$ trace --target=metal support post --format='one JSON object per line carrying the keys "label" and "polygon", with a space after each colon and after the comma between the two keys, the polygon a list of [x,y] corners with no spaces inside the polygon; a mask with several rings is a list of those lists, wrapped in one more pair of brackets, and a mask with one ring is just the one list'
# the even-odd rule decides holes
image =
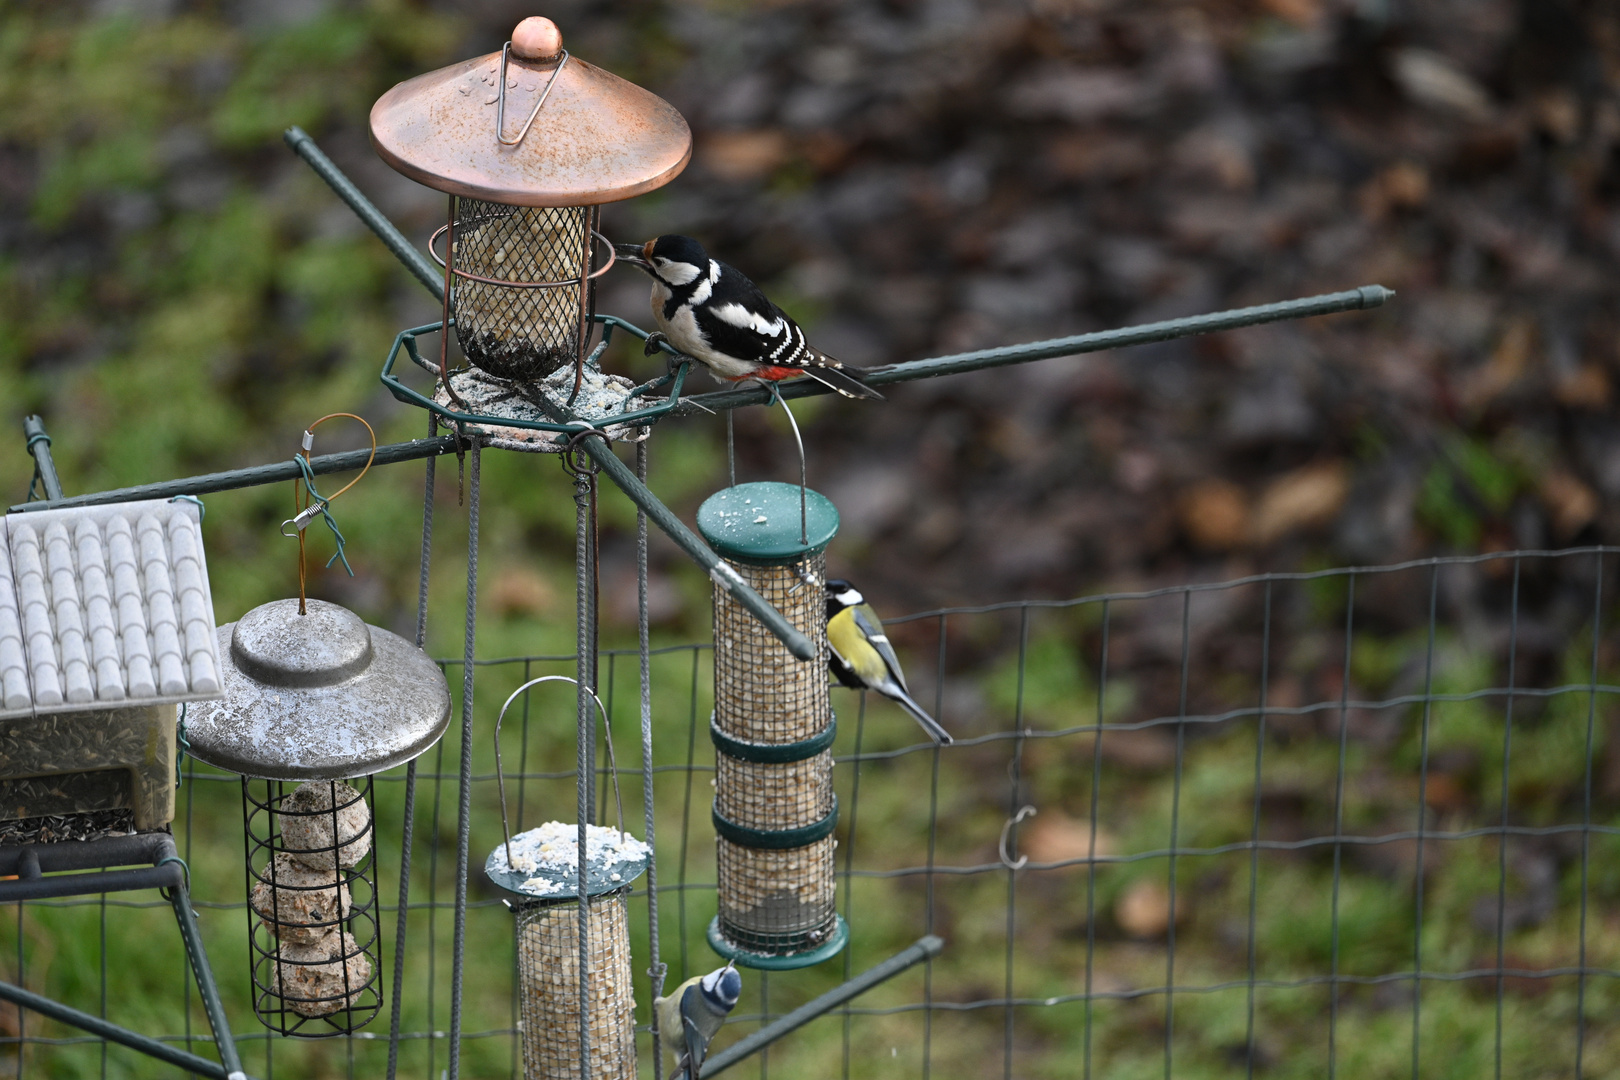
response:
{"label": "metal support post", "polygon": [[[63,494],[50,449],[51,441],[39,416],[31,415],[24,419],[24,430],[27,449],[34,458],[36,471],[47,500],[60,500]],[[32,485],[30,485],[30,496],[32,496]]]}
{"label": "metal support post", "polygon": [[114,1024],[101,1018],[72,1008],[9,983],[0,982],[0,998],[48,1017],[212,1080],[253,1080],[239,1069],[230,1071],[223,1065]]}
{"label": "metal support post", "polygon": [[208,1020],[214,1035],[216,1047],[227,1080],[246,1080],[217,985],[212,972],[185,885],[168,890],[168,897],[174,910]]}
{"label": "metal support post", "polygon": [[804,634],[795,628],[711,549],[705,541],[689,529],[645,486],[600,437],[581,438],[579,445],[611,480],[661,529],[719,584],[727,590],[800,660],[813,660],[817,655],[816,645]]}
{"label": "metal support post", "polygon": [[436,296],[440,296],[444,288],[443,272],[433,265],[380,210],[365,198],[341,170],[326,156],[303,130],[295,126],[285,130],[284,141],[332,188],[418,280]]}

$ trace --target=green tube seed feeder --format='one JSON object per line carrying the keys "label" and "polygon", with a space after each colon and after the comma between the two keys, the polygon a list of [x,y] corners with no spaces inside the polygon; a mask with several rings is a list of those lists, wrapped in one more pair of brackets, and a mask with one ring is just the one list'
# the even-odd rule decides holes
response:
{"label": "green tube seed feeder", "polygon": [[718,577],[714,591],[715,709],[710,728],[717,759],[716,796],[712,812],[717,848],[719,910],[707,933],[712,948],[740,965],[768,970],[808,966],[837,954],[847,942],[848,928],[836,912],[835,837],[838,809],[832,781],[832,746],[837,724],[830,704],[825,625],[825,549],[839,528],[837,510],[824,495],[789,483],[757,482],[726,488],[707,499],[698,512],[698,530],[730,567],[818,646],[815,658],[801,661],[739,604]]}

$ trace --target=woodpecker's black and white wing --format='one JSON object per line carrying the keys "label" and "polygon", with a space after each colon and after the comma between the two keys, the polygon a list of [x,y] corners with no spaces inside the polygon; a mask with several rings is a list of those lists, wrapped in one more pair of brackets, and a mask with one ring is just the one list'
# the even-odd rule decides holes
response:
{"label": "woodpecker's black and white wing", "polygon": [[769,298],[745,275],[725,263],[719,263],[720,273],[707,300],[692,311],[698,327],[712,350],[768,368],[799,369],[848,397],[882,398],[844,368],[842,363],[810,345],[798,324]]}

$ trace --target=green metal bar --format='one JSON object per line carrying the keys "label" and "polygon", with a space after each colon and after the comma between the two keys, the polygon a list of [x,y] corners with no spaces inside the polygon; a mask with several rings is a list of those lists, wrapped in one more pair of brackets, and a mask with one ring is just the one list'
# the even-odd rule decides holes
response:
{"label": "green metal bar", "polygon": [[24,419],[24,430],[27,448],[34,458],[36,466],[47,500],[59,500],[64,496],[50,449],[51,441],[39,416],[31,415]]}
{"label": "green metal bar", "polygon": [[[290,460],[281,462],[46,501],[12,505],[8,512],[17,513],[203,494],[268,484],[295,479],[301,475],[298,464]],[[456,450],[455,436],[439,436],[377,447],[374,465],[382,465],[442,455]],[[359,450],[310,458],[310,466],[316,475],[358,469],[365,465],[370,450]]]}
{"label": "green metal bar", "polygon": [[[1267,323],[1381,306],[1397,294],[1376,283],[1345,291],[1031,343],[916,360],[866,369],[862,378],[871,385],[880,386],[1051,358],[1125,347]],[[301,130],[294,128],[287,132],[288,143],[313,166],[437,298],[443,295],[443,275],[387,220]],[[764,387],[716,392],[686,397],[671,410],[676,415],[768,404],[774,399]],[[778,387],[784,399],[812,396],[831,392],[824,384],[805,378]]]}
{"label": "green metal bar", "polygon": [[809,637],[798,630],[745,581],[651,492],[617,456],[602,437],[581,438],[579,445],[611,480],[661,529],[719,584],[726,589],[801,661],[816,659],[817,649]]}
{"label": "green metal bar", "polygon": [[381,240],[418,280],[436,297],[443,298],[444,273],[416,248],[392,222],[374,205],[318,147],[309,135],[296,126],[286,130],[283,141],[305,160],[314,170]]}
{"label": "green metal bar", "polygon": [[[874,387],[1046,359],[1151,343],[1249,326],[1381,306],[1397,294],[1381,285],[1367,285],[1354,289],[1321,295],[1055,339],[916,360],[865,369],[861,378]],[[675,410],[678,415],[768,404],[774,399],[765,388],[740,389],[687,396]],[[779,384],[783,398],[797,398],[829,393],[830,388],[809,378]]]}
{"label": "green metal bar", "polygon": [[[706,572],[727,589],[801,660],[812,660],[818,653],[808,637],[796,629],[696,535],[626,467],[600,437],[581,440],[583,449],[639,508]],[[296,463],[289,461],[60,499],[12,506],[10,512],[16,513],[202,494],[292,480],[302,474]],[[374,464],[380,465],[441,455],[456,450],[455,436],[442,436],[377,447]],[[363,450],[313,457],[309,464],[316,475],[363,467],[370,451]]]}
{"label": "green metal bar", "polygon": [[250,1080],[239,1069],[233,1073],[220,1064],[112,1023],[101,1018],[75,1009],[7,982],[0,982],[0,998],[132,1049],[190,1072],[217,1080]]}
{"label": "green metal bar", "polygon": [[215,1037],[216,1049],[220,1057],[223,1070],[229,1080],[244,1080],[242,1065],[219,992],[186,889],[182,887],[169,890],[169,898],[174,910],[209,1023]]}
{"label": "green metal bar", "polygon": [[796,1029],[923,961],[939,955],[944,948],[944,940],[929,934],[889,959],[783,1016],[706,1060],[701,1070],[701,1079],[705,1080],[757,1053]]}

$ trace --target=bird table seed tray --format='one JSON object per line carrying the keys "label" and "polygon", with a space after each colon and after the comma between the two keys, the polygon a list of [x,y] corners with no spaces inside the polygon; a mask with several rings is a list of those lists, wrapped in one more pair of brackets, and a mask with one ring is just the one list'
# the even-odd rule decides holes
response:
{"label": "bird table seed tray", "polygon": [[[177,704],[216,698],[222,692],[212,604],[196,504],[152,501],[7,515],[0,533],[0,819],[17,823],[0,831],[0,842],[27,842],[161,828],[173,817]],[[45,821],[66,816],[81,821]]]}

